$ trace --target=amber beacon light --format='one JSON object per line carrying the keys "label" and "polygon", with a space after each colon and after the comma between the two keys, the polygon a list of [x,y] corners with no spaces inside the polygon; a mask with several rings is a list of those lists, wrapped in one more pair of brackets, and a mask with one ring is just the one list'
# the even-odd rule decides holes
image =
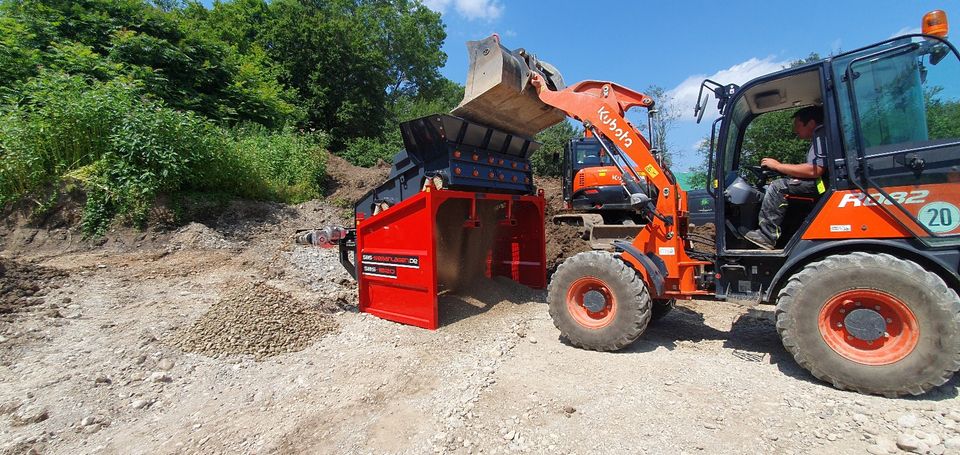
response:
{"label": "amber beacon light", "polygon": [[922,34],[937,36],[942,38],[947,36],[948,32],[948,23],[946,13],[941,10],[934,10],[924,15],[922,22]]}

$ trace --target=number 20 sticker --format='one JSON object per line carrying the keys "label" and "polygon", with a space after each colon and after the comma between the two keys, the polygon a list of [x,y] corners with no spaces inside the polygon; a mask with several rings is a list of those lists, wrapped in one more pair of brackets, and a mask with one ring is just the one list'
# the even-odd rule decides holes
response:
{"label": "number 20 sticker", "polygon": [[922,207],[918,215],[921,223],[934,233],[945,233],[955,230],[960,224],[960,209],[951,203],[938,201],[927,204]]}

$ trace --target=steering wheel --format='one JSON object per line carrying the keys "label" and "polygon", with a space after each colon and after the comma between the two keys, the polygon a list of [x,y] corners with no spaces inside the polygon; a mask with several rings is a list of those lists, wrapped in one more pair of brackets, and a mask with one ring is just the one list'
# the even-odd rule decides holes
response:
{"label": "steering wheel", "polygon": [[755,176],[759,184],[765,184],[769,179],[783,176],[783,174],[777,172],[765,167],[759,166],[754,166],[742,166],[742,168],[747,170]]}

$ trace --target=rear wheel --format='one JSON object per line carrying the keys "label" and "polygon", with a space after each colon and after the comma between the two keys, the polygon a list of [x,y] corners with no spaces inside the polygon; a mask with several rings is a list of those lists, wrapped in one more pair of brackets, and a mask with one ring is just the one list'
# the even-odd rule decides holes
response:
{"label": "rear wheel", "polygon": [[612,351],[620,349],[635,341],[645,330],[651,318],[651,303],[648,291],[641,277],[621,259],[608,252],[592,251],[580,253],[564,261],[554,274],[548,289],[549,312],[556,326],[570,343],[581,348],[602,351]]}
{"label": "rear wheel", "polygon": [[809,264],[791,278],[779,295],[776,312],[777,328],[785,347],[801,365],[818,378],[831,383],[838,388],[888,396],[919,395],[945,383],[960,367],[960,297],[938,276],[921,268],[918,264],[886,254],[871,254],[859,252],[834,256]]}

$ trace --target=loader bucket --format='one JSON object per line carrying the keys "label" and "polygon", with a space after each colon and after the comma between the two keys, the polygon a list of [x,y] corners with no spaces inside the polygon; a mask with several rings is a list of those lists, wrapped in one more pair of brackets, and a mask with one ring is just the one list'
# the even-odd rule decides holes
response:
{"label": "loader bucket", "polygon": [[465,84],[465,97],[452,112],[456,116],[529,139],[543,130],[564,120],[566,116],[563,112],[543,103],[530,83],[531,71],[540,74],[551,88],[557,90],[564,88],[561,75],[550,65],[537,59],[522,49],[511,51],[502,46],[496,34],[485,39],[468,42],[469,68]]}

